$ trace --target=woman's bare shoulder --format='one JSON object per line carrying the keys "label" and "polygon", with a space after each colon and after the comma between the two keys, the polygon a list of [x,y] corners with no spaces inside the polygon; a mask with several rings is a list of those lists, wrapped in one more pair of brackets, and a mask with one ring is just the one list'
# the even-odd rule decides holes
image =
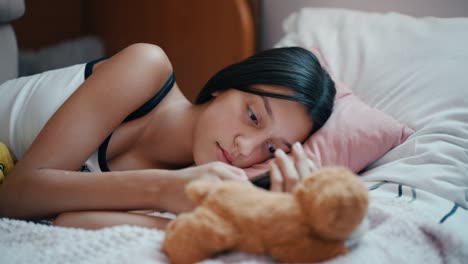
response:
{"label": "woman's bare shoulder", "polygon": [[[150,81],[154,80],[156,83],[167,80],[173,70],[172,65],[168,57],[162,48],[156,45],[145,43],[137,43],[129,46],[106,60],[97,63],[94,67],[94,71],[98,72],[104,68],[108,69],[116,74],[119,73],[126,72],[128,73],[114,77],[132,77],[132,75],[136,77],[145,77],[140,81]],[[131,80],[135,82],[139,80]]]}
{"label": "woman's bare shoulder", "polygon": [[[86,80],[65,102],[52,117],[40,133],[23,159],[23,164],[29,167],[42,166],[46,168],[75,169],[81,165],[97,148],[112,131],[116,129],[127,116],[143,104],[159,91],[172,72],[172,67],[167,57],[160,47],[149,44],[135,44],[130,46],[101,63]],[[74,149],[73,153],[68,152],[62,147],[67,145],[69,149]],[[75,123],[74,120],[81,120]]]}

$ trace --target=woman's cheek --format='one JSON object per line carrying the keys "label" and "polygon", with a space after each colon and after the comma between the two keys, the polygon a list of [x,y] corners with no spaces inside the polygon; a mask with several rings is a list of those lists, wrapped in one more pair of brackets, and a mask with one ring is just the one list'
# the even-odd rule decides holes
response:
{"label": "woman's cheek", "polygon": [[259,163],[263,162],[269,158],[269,156],[265,155],[260,151],[257,151],[249,157],[244,163],[244,166],[241,167],[246,168]]}

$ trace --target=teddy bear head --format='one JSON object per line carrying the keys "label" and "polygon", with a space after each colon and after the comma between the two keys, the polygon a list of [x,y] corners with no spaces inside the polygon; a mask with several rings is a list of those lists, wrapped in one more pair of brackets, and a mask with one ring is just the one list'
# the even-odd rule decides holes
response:
{"label": "teddy bear head", "polygon": [[368,194],[367,189],[363,182],[354,174],[348,169],[341,167],[331,167],[329,168],[323,168],[311,176],[303,180],[295,190],[294,194],[302,210],[305,220],[316,235],[329,240],[346,240],[366,216],[368,204]]}

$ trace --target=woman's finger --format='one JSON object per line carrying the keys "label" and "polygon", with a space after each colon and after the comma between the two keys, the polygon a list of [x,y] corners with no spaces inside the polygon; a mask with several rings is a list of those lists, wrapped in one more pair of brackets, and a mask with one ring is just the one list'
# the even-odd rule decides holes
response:
{"label": "woman's finger", "polygon": [[235,168],[231,166],[221,162],[214,162],[211,164],[209,164],[208,173],[222,180],[229,180],[246,181],[248,180],[247,176],[243,170],[238,168]]}
{"label": "woman's finger", "polygon": [[311,170],[312,173],[318,170],[318,166],[316,165],[315,164],[312,160],[308,159],[307,160],[307,161]]}
{"label": "woman's finger", "polygon": [[248,181],[248,177],[246,176],[245,172],[241,171],[242,172],[236,171],[234,171],[228,168],[222,168],[225,170],[223,176],[224,180],[229,180],[244,181]]}
{"label": "woman's finger", "polygon": [[238,178],[243,179],[248,179],[246,172],[242,169],[234,166],[232,165],[217,161],[216,163],[225,168],[229,170],[236,175],[237,175]]}
{"label": "woman's finger", "polygon": [[295,161],[295,165],[298,172],[299,178],[301,179],[305,177],[310,176],[311,172],[311,168],[309,162],[301,145],[298,141],[293,146],[292,153]]}
{"label": "woman's finger", "polygon": [[293,161],[290,159],[282,149],[278,149],[275,153],[275,159],[281,173],[284,182],[283,185],[283,190],[286,191],[292,191],[295,186],[299,180],[299,176]]}
{"label": "woman's finger", "polygon": [[238,177],[239,178],[243,180],[248,180],[248,177],[246,172],[242,169],[231,165],[227,165],[228,168],[234,172],[232,173],[235,173]]}
{"label": "woman's finger", "polygon": [[280,171],[278,167],[274,161],[273,160],[270,164],[271,169],[270,170],[270,184],[271,182],[270,190],[273,191],[278,192],[282,192],[283,190],[283,178]]}

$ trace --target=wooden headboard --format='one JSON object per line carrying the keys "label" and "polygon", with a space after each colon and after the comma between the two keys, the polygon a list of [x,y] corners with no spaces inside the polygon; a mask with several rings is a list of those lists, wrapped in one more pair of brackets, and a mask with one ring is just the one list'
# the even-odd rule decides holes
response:
{"label": "wooden headboard", "polygon": [[136,0],[132,1],[122,0],[26,0],[26,15],[14,23],[20,48],[36,49],[69,39],[87,35],[98,36],[103,42],[107,55],[111,55],[132,43],[144,42],[157,44],[165,50],[172,62],[178,83],[184,93],[190,100],[194,99],[200,89],[213,74],[224,66],[231,64],[251,55],[257,50],[257,41],[259,0],[201,0],[197,1],[175,0],[166,1],[150,0]]}

